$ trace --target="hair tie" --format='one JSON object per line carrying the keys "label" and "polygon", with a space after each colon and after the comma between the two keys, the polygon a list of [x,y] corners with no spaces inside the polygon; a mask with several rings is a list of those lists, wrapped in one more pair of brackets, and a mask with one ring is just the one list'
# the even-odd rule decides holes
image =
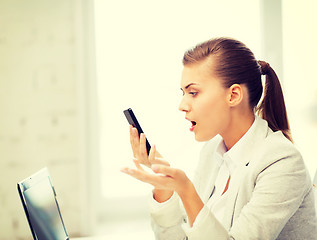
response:
{"label": "hair tie", "polygon": [[262,75],[266,75],[268,74],[271,67],[270,67],[269,63],[265,62],[266,61],[261,61],[259,60],[258,62],[261,68],[261,73]]}

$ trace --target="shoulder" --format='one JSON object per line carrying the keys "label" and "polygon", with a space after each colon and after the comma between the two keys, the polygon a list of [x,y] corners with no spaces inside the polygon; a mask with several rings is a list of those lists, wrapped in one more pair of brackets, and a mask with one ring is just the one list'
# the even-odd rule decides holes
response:
{"label": "shoulder", "polygon": [[280,160],[287,159],[291,161],[294,161],[301,165],[303,164],[302,156],[298,150],[292,142],[285,137],[281,131],[273,132],[268,126],[266,121],[258,117],[258,129],[254,140],[252,144],[253,150],[253,156],[250,162],[251,165],[253,161],[255,165],[259,165],[265,167],[265,165],[269,165],[275,162]]}
{"label": "shoulder", "polygon": [[250,160],[250,167],[254,170],[252,171],[257,182],[263,180],[267,182],[272,182],[278,184],[295,186],[305,192],[311,187],[311,181],[301,154],[291,141],[290,141],[279,131],[270,134],[265,138],[260,146],[259,146],[257,154],[258,156],[254,158],[255,161]]}
{"label": "shoulder", "polygon": [[262,161],[269,163],[269,164],[280,160],[287,159],[303,164],[303,160],[301,155],[300,153],[293,143],[286,138],[281,131],[276,131],[278,132],[273,132],[267,135],[267,136],[259,147],[258,150],[262,157]]}
{"label": "shoulder", "polygon": [[251,173],[255,179],[261,176],[274,174],[273,175],[277,176],[290,175],[297,175],[299,181],[304,182],[309,182],[309,176],[301,154],[293,143],[285,137],[281,131],[274,132],[267,126],[267,122],[264,120],[259,118],[257,135],[254,140],[252,144],[252,148],[250,155],[249,169]]}

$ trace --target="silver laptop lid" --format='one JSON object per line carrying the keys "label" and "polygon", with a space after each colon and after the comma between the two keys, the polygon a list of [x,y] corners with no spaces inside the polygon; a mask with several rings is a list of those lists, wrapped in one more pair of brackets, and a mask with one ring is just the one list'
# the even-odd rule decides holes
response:
{"label": "silver laptop lid", "polygon": [[69,239],[62,218],[56,197],[56,193],[54,188],[47,168],[44,168],[39,171],[31,176],[25,179],[17,184],[18,190],[25,212],[34,240],[64,240]]}

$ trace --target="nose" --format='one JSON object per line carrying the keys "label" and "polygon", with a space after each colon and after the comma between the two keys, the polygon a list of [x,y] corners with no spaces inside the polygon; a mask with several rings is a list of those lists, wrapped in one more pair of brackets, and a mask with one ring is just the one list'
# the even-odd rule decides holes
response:
{"label": "nose", "polygon": [[188,112],[190,109],[189,105],[186,101],[185,97],[183,97],[179,105],[179,110],[184,112]]}

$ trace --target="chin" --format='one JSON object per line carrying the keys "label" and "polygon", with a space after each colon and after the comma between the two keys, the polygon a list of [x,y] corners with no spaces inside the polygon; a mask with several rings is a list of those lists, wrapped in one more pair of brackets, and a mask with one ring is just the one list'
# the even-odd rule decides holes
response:
{"label": "chin", "polygon": [[195,134],[195,140],[199,142],[206,142],[210,140],[216,136],[217,134],[210,136],[200,136],[197,134]]}
{"label": "chin", "polygon": [[205,138],[195,135],[195,140],[199,142],[204,142],[210,140],[206,138]]}

